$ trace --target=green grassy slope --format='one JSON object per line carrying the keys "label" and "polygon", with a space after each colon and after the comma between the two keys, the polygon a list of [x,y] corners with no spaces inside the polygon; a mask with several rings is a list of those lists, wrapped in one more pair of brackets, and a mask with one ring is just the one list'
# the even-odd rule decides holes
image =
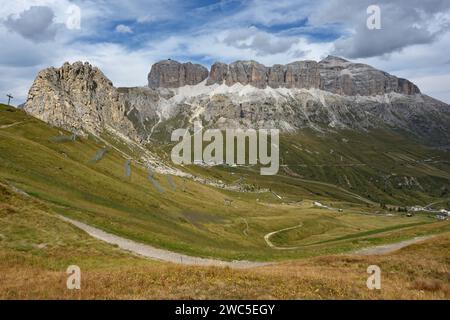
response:
{"label": "green grassy slope", "polygon": [[[232,168],[224,166],[209,168],[190,166],[183,169],[195,174],[222,180],[230,183],[241,178],[244,185],[268,188],[283,194],[290,201],[313,196],[319,199],[333,198],[342,200],[355,201],[354,193],[368,200],[361,203],[375,203],[396,206],[427,205],[437,199],[448,199],[450,195],[450,152],[433,149],[419,144],[400,134],[384,130],[376,130],[364,133],[347,130],[325,134],[305,130],[299,133],[281,136],[280,170],[277,177],[263,177],[258,174],[259,167],[246,167]],[[169,144],[162,146],[151,145],[150,149],[169,160],[167,155],[173,145]]]}
{"label": "green grassy slope", "polygon": [[[364,246],[398,240],[416,235],[450,230],[449,223],[437,221],[424,213],[408,219],[399,213],[389,217],[375,202],[406,205],[410,201],[422,203],[445,199],[445,194],[438,194],[444,184],[448,184],[447,165],[443,162],[432,164],[422,162],[428,151],[415,145],[395,148],[398,142],[383,143],[384,136],[374,139],[373,145],[386,152],[375,159],[368,146],[363,153],[355,149],[355,145],[362,136],[352,136],[350,132],[322,140],[307,133],[293,138],[294,143],[282,145],[284,166],[278,177],[261,177],[256,168],[230,168],[226,167],[208,168],[190,167],[184,168],[199,176],[212,177],[231,183],[243,176],[246,184],[270,189],[282,196],[281,200],[271,193],[247,193],[227,191],[176,177],[172,178],[178,187],[175,192],[165,176],[156,173],[155,178],[164,189],[164,193],[159,192],[149,180],[147,170],[133,161],[131,178],[126,177],[124,171],[125,158],[122,154],[91,137],[79,138],[75,141],[57,142],[53,138],[70,134],[26,115],[23,111],[0,105],[0,182],[9,187],[19,189],[49,206],[53,212],[63,214],[116,234],[159,247],[194,255],[218,257],[225,259],[272,260],[289,259],[349,250]],[[419,181],[423,189],[393,188],[392,195],[370,179],[382,172],[391,171],[390,165],[395,165],[396,175],[414,175]],[[361,168],[335,166],[331,169],[315,165],[324,162],[327,166],[337,161],[328,150],[333,147],[346,155],[346,161],[370,162],[374,158],[373,165]],[[302,246],[301,250],[280,251],[269,248],[264,240],[264,235],[277,230],[294,226],[301,223],[308,227],[277,234],[272,240],[279,246]],[[313,206],[315,199],[335,208],[343,209],[342,213]],[[107,147],[108,151],[100,161],[92,162],[97,150]],[[357,194],[372,198],[372,205],[356,197]],[[135,157],[139,157],[121,144],[115,146]],[[433,151],[433,156],[445,159],[446,153]],[[344,136],[348,139],[346,151],[340,144]],[[297,148],[307,148],[309,152],[296,152]],[[343,174],[347,176],[351,186],[342,180]],[[233,200],[231,207],[225,203],[225,199]],[[157,149],[161,154],[165,147]],[[398,164],[408,160],[409,164]]]}

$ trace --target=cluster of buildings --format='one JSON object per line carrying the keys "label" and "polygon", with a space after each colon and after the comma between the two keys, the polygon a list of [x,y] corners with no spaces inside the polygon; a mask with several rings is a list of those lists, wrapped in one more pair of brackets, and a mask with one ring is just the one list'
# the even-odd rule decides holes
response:
{"label": "cluster of buildings", "polygon": [[407,209],[409,214],[416,212],[427,212],[435,214],[436,218],[440,220],[446,220],[450,219],[450,211],[445,209],[435,210],[430,208],[418,206],[414,206]]}

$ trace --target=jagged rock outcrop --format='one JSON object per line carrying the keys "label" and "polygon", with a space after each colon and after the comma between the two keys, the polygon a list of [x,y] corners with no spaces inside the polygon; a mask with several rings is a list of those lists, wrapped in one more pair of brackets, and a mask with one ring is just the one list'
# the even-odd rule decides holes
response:
{"label": "jagged rock outcrop", "polygon": [[367,65],[358,63],[353,63],[341,58],[330,56],[319,63],[319,69],[321,81],[320,89],[342,95],[354,95],[369,96],[382,95],[386,93],[393,92],[409,95],[421,93],[418,87],[406,79],[401,79]]}
{"label": "jagged rock outcrop", "polygon": [[182,63],[172,60],[164,60],[153,65],[148,76],[148,84],[150,88],[156,88],[160,87],[167,88],[175,88],[187,85],[195,85],[205,80],[209,74],[208,69],[198,64],[186,63]]}
{"label": "jagged rock outcrop", "polygon": [[207,81],[208,85],[225,83],[226,85],[231,86],[237,83],[245,85],[249,84],[257,88],[265,88],[267,85],[268,74],[269,68],[255,61],[237,61],[229,65],[217,62],[211,67],[211,72]]}
{"label": "jagged rock outcrop", "polygon": [[[283,66],[284,78],[284,82],[278,83],[276,87],[299,88],[320,88],[321,80],[320,75],[319,68],[318,64],[314,61],[299,61]],[[277,77],[280,78],[280,76]],[[273,85],[270,86],[273,87]]]}
{"label": "jagged rock outcrop", "polygon": [[29,92],[28,97],[24,107],[25,111],[46,122],[78,134],[92,133],[97,134],[102,132],[105,127],[110,127],[132,138],[138,138],[135,130],[131,122],[126,116],[127,108],[119,93],[110,80],[97,68],[92,66],[88,63],[76,62],[72,64],[66,63],[60,68],[50,68],[40,71]]}
{"label": "jagged rock outcrop", "polygon": [[132,88],[117,88],[125,104],[127,111],[126,117],[132,122],[135,129],[141,138],[146,137],[152,132],[152,128],[156,125],[159,119],[159,111],[155,106],[159,104],[161,97],[160,93],[148,87],[136,87]]}
{"label": "jagged rock outcrop", "polygon": [[211,85],[216,84],[216,83],[221,84],[225,81],[226,81],[229,66],[227,64],[219,62],[215,62],[211,67],[211,70],[209,76],[207,80],[207,85]]}
{"label": "jagged rock outcrop", "polygon": [[229,65],[226,80],[226,85],[230,86],[236,83],[240,83],[244,85],[249,84],[257,88],[265,88],[267,84],[267,74],[268,68],[261,64],[255,61],[238,61]]}
{"label": "jagged rock outcrop", "polygon": [[228,65],[221,63],[213,64],[207,83],[209,85],[226,83],[229,87],[238,82],[244,85],[249,84],[258,88],[270,87],[275,88],[303,88],[307,89],[314,88],[342,95],[353,95],[370,96],[381,95],[391,92],[395,92],[409,95],[421,93],[419,89],[412,83],[407,80],[398,78],[387,73],[363,64],[352,63],[344,59],[330,56],[320,62],[310,61],[299,61],[284,65],[275,65],[271,67],[267,67],[254,61],[238,61]]}

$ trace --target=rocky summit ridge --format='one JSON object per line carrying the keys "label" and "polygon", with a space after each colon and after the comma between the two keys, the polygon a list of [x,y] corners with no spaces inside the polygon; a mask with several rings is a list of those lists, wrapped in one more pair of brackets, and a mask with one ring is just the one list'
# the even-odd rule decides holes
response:
{"label": "rocky summit ridge", "polygon": [[409,95],[420,94],[419,88],[408,80],[396,77],[367,65],[358,63],[352,63],[344,59],[332,56],[328,57],[319,62],[313,61],[298,61],[283,65],[277,64],[271,67],[265,66],[255,61],[238,61],[228,64],[217,62],[212,65],[210,72],[201,65],[189,63],[181,63],[174,60],[165,60],[154,64],[148,77],[150,88],[175,88],[187,85],[196,85],[206,80],[206,85],[223,84],[231,86],[237,83],[253,86],[257,88],[293,88],[318,89],[341,95],[350,95],[373,96],[393,92]]}

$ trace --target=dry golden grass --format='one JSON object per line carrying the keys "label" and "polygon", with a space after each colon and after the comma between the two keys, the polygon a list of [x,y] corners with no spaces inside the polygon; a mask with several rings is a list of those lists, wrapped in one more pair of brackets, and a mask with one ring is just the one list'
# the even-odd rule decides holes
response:
{"label": "dry golden grass", "polygon": [[[91,238],[87,234],[53,216],[46,205],[31,198],[19,196],[0,183],[0,299],[450,299],[450,235],[446,234],[405,248],[389,255],[377,256],[332,255],[246,270],[210,267],[189,267],[151,261],[126,253],[114,247]],[[72,264],[80,265],[82,271],[81,290],[70,291],[66,287],[66,268]],[[374,264],[380,266],[382,273],[382,289],[377,291],[371,291],[366,288],[367,267]]]}
{"label": "dry golden grass", "polygon": [[[131,258],[128,262],[120,260],[120,265],[82,270],[82,289],[73,291],[68,290],[65,285],[67,277],[63,270],[55,271],[29,264],[23,264],[19,257],[13,264],[10,259],[7,267],[3,262],[0,267],[0,298],[5,299],[450,299],[450,236],[446,235],[405,248],[395,253],[382,256],[329,256],[249,270],[234,270],[227,268],[214,268],[190,267],[143,261],[138,258]],[[366,288],[367,267],[373,264],[380,266],[382,271],[382,290],[371,291]]]}

